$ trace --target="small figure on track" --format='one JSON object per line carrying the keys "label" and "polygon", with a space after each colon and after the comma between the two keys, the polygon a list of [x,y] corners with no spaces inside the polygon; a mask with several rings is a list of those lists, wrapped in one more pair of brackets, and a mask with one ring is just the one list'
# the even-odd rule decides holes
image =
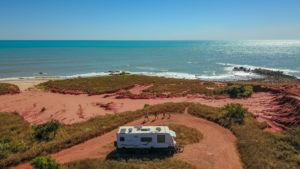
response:
{"label": "small figure on track", "polygon": [[149,121],[149,114],[150,113],[146,112],[144,114],[144,123],[147,121]]}
{"label": "small figure on track", "polygon": [[158,117],[158,112],[154,112],[154,116],[155,116],[154,120],[156,120]]}
{"label": "small figure on track", "polygon": [[163,112],[162,120],[163,119],[166,117],[166,112]]}

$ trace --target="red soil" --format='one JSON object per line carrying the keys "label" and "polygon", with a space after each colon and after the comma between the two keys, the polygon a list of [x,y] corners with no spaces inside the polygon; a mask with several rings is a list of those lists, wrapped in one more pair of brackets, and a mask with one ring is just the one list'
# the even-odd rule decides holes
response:
{"label": "red soil", "polygon": [[[194,102],[216,107],[221,107],[229,103],[239,103],[246,107],[251,112],[258,117],[259,120],[268,122],[271,131],[281,131],[281,127],[279,127],[272,117],[272,112],[279,109],[280,107],[277,100],[278,96],[274,94],[266,92],[254,93],[251,98],[241,99],[232,99],[223,96],[217,97],[212,97],[201,95],[195,95],[184,97],[155,98],[147,99],[131,99],[129,98],[117,99],[119,92],[112,95],[98,95],[90,96],[83,94],[78,95],[62,94],[34,90],[30,90],[14,95],[4,95],[0,96],[0,112],[18,112],[27,121],[31,123],[43,123],[52,119],[57,120],[65,124],[69,124],[86,121],[87,120],[98,115],[102,115],[122,112],[127,111],[132,111],[140,109],[146,104],[153,105],[168,102]],[[136,94],[150,86],[136,86],[128,91],[130,91]]]}
{"label": "red soil", "polygon": [[145,90],[151,87],[152,85],[145,86],[141,85],[137,85],[139,84],[136,85],[132,88],[128,90],[131,94],[138,95],[139,95]]}
{"label": "red soil", "polygon": [[[185,146],[184,152],[179,154],[175,155],[175,158],[181,159],[190,163],[198,168],[217,169],[241,169],[242,165],[239,156],[235,147],[235,142],[236,138],[234,136],[229,130],[225,129],[220,126],[216,124],[203,119],[197,118],[187,114],[178,114],[176,115],[172,115],[171,119],[158,119],[158,120],[146,123],[146,125],[165,125],[169,123],[173,123],[185,125],[196,129],[200,131],[204,136],[202,140],[198,143]],[[114,149],[113,144],[115,137],[116,129],[110,132],[101,136],[94,138],[85,142],[51,155],[56,160],[61,163],[66,163],[71,161],[84,159],[89,158],[103,158]],[[25,163],[13,168],[18,169],[27,169],[31,168],[29,164]],[[143,119],[141,119],[130,123],[127,125],[136,125],[142,123]]]}

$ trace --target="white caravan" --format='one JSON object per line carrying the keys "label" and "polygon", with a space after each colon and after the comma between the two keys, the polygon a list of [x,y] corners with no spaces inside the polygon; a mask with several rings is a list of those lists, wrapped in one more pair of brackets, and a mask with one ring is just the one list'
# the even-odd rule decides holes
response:
{"label": "white caravan", "polygon": [[175,140],[173,139],[176,137],[176,133],[174,131],[170,130],[168,126],[122,126],[118,129],[116,145],[117,149],[163,149],[178,151],[178,145],[177,145]]}

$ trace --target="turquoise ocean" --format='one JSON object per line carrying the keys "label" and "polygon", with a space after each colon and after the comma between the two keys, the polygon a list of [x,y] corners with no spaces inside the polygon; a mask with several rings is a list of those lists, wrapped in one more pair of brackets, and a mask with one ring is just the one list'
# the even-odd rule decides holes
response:
{"label": "turquoise ocean", "polygon": [[195,79],[226,80],[246,79],[259,77],[257,75],[249,73],[232,71],[233,67],[238,66],[243,66],[251,68],[263,68],[282,71],[287,74],[300,77],[300,40],[266,40],[256,41],[252,40],[246,41],[52,41],[6,41],[2,40],[0,43],[0,79],[36,78],[40,76],[73,77],[84,76],[107,75],[109,71],[114,71],[118,70],[130,72],[134,74],[140,74],[169,77]]}

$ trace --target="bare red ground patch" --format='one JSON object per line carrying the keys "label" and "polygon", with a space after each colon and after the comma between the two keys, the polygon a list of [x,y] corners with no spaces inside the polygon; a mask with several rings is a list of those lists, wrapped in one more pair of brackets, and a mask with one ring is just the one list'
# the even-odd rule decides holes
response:
{"label": "bare red ground patch", "polygon": [[153,86],[154,85],[148,85],[146,86],[142,85],[137,85],[139,84],[136,85],[130,89],[128,91],[132,94],[136,95],[140,95],[143,91]]}
{"label": "bare red ground patch", "polygon": [[17,112],[22,116],[30,123],[42,123],[54,119],[66,124],[70,124],[85,121],[95,116],[116,113],[127,111],[132,111],[143,108],[145,104],[153,105],[168,102],[194,102],[216,107],[221,107],[229,103],[239,103],[246,107],[251,112],[262,120],[267,122],[269,126],[278,131],[282,129],[277,127],[272,122],[272,119],[267,115],[280,107],[276,103],[277,96],[271,93],[266,93],[262,92],[253,94],[252,97],[244,99],[231,99],[227,97],[212,97],[201,95],[195,95],[184,97],[163,98],[143,99],[131,99],[127,98],[121,99],[117,99],[116,96],[110,96],[100,95],[90,96],[82,94],[80,95],[74,95],[62,94],[31,90],[32,91],[27,91],[14,95],[6,95],[0,96],[0,111],[5,112]]}

